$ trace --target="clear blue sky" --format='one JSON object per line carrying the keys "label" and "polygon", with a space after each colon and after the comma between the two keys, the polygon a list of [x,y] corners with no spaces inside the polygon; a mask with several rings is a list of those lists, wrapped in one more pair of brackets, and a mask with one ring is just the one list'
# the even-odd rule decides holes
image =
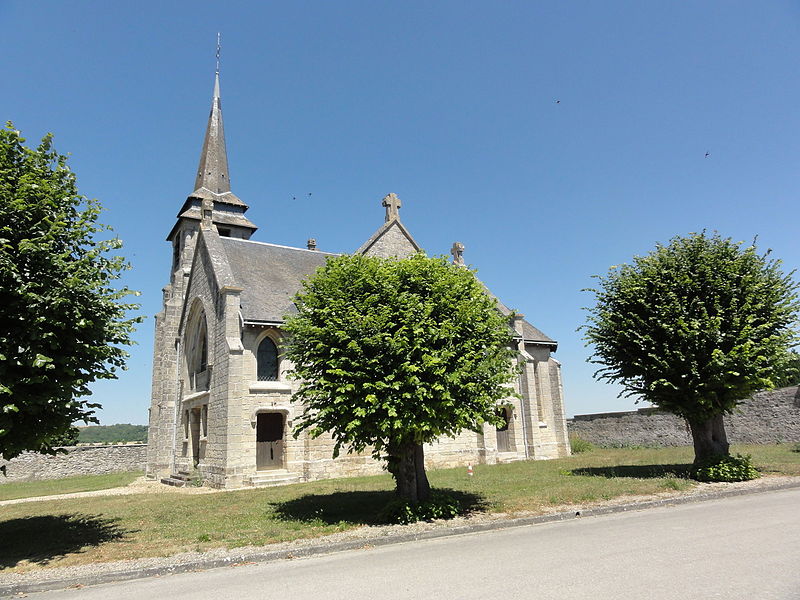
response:
{"label": "clear blue sky", "polygon": [[146,423],[149,404],[153,322],[168,275],[171,253],[164,239],[193,184],[212,92],[216,32],[223,33],[221,80],[232,190],[252,207],[247,214],[260,228],[253,239],[297,246],[316,236],[321,250],[353,251],[384,221],[380,198],[392,191],[402,197],[402,220],[429,254],[446,253],[455,239],[466,244],[465,258],[498,296],[559,342],[568,414],[633,409],[633,401],[617,399],[617,389],[594,381],[580,332],[592,277],[679,234],[707,229],[748,242],[755,236],[791,269],[800,265],[798,158],[800,154],[800,5],[796,2],[483,2],[466,0],[425,2],[341,1],[245,2],[36,2],[0,1],[2,76],[0,118],[12,120],[33,145],[46,132],[54,132],[57,150],[69,152],[82,194],[102,200],[105,220],[120,235],[133,268],[124,281],[140,291],[145,322],[139,329],[127,372],[117,381],[94,386],[102,423]]}

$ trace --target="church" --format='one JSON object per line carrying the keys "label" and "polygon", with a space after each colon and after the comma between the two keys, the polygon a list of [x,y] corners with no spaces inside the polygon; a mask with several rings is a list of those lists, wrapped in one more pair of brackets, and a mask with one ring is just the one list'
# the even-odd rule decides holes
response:
{"label": "church", "polygon": [[[381,473],[383,465],[366,454],[345,454],[333,460],[333,442],[329,435],[311,439],[305,432],[294,438],[293,423],[304,408],[289,401],[298,384],[286,376],[292,367],[280,352],[284,317],[296,310],[292,301],[302,282],[334,254],[319,251],[311,238],[304,249],[251,240],[258,227],[245,216],[249,206],[231,191],[217,71],[211,107],[193,192],[186,198],[166,239],[173,246],[169,282],[163,289],[163,308],[156,316],[147,467],[148,477],[176,486],[192,481],[218,488],[257,487],[328,478]],[[466,432],[454,439],[444,438],[424,448],[428,468],[561,457],[569,454],[560,363],[552,357],[558,343],[498,301],[498,309],[510,318],[519,370],[512,395],[498,409],[505,423],[500,427],[485,424],[482,433]],[[368,255],[403,258],[422,249],[400,220],[401,200],[393,193],[382,198],[383,224],[353,252]],[[453,263],[463,264],[463,244],[452,244]]]}

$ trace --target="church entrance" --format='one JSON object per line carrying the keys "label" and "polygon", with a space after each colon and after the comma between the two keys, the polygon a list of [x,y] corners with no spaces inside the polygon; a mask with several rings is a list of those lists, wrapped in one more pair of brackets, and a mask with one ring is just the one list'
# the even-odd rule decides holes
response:
{"label": "church entrance", "polygon": [[496,415],[502,419],[502,423],[497,426],[496,436],[497,442],[497,448],[498,452],[506,452],[510,451],[509,434],[509,412],[507,408],[499,408]]}
{"label": "church entrance", "polygon": [[257,470],[263,470],[283,468],[284,426],[284,414],[277,412],[257,413],[256,434],[256,463]]}

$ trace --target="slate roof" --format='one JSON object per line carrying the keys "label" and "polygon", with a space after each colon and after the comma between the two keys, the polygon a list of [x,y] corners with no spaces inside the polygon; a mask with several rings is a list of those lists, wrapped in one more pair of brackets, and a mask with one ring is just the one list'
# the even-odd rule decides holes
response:
{"label": "slate roof", "polygon": [[545,334],[540,330],[523,318],[522,324],[523,334],[525,342],[531,342],[556,346],[557,342]]}
{"label": "slate roof", "polygon": [[[557,342],[548,336],[536,327],[523,318],[522,325],[523,341],[553,346],[554,350],[557,346]],[[482,284],[486,292],[496,300],[498,308],[503,315],[507,316],[511,314],[512,310],[508,307],[488,289],[485,284]],[[513,333],[516,337],[516,332]]]}
{"label": "slate roof", "polygon": [[[214,223],[226,225],[235,225],[255,230],[256,228],[255,224],[242,214],[238,213],[225,212],[214,209],[212,219]],[[202,220],[202,212],[200,207],[192,206],[179,214],[178,218],[185,218],[199,221]]]}
{"label": "slate roof", "polygon": [[315,272],[318,267],[323,266],[327,258],[336,254],[226,237],[220,238],[237,285],[243,288],[241,295],[242,314],[245,321],[282,323],[285,315],[297,312],[292,299],[301,286],[301,281]]}
{"label": "slate roof", "polygon": [[[246,322],[283,323],[285,315],[296,313],[296,308],[292,299],[301,286],[302,280],[313,274],[317,268],[324,265],[327,258],[336,254],[226,237],[220,237],[236,284],[243,289],[241,296],[242,315]],[[523,318],[522,325],[524,341],[557,347],[557,342]],[[486,288],[487,293],[497,300],[499,310],[506,316],[513,312]]]}
{"label": "slate roof", "polygon": [[250,207],[234,194],[230,191],[222,193],[215,193],[204,187],[196,188],[188,198],[196,198],[202,201],[204,199],[210,199],[216,203],[220,203],[243,207],[246,209]]}

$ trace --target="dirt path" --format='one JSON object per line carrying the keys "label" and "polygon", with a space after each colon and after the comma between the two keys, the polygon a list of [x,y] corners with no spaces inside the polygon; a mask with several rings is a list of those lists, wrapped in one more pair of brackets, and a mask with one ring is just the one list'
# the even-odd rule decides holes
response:
{"label": "dirt path", "polygon": [[0,501],[0,506],[42,501],[74,498],[139,494],[200,494],[217,493],[225,490],[218,490],[205,487],[191,487],[179,488],[162,484],[158,481],[148,480],[143,475],[127,486],[90,491],[30,497]]}

